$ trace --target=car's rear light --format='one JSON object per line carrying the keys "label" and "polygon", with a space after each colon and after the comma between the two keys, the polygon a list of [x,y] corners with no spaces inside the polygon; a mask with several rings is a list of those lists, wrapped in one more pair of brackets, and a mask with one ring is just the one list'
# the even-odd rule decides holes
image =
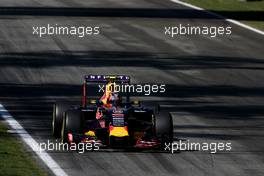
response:
{"label": "car's rear light", "polygon": [[68,139],[69,143],[72,143],[73,141],[73,135],[70,133],[68,133]]}

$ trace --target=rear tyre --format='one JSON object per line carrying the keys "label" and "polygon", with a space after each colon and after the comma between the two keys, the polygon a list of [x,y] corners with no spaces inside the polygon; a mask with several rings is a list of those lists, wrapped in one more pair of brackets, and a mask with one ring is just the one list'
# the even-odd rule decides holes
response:
{"label": "rear tyre", "polygon": [[63,120],[64,112],[68,110],[70,108],[70,104],[69,104],[62,102],[56,102],[55,104],[54,102],[53,109],[52,128],[52,135],[57,138],[59,138],[61,134],[61,129]]}
{"label": "rear tyre", "polygon": [[173,141],[173,122],[172,117],[170,113],[168,114],[161,114],[161,113],[156,116],[155,116],[154,120],[155,132],[156,136],[160,142],[161,142],[164,147],[165,143],[172,143]]}
{"label": "rear tyre", "polygon": [[68,139],[68,133],[76,134],[76,133],[78,134],[82,132],[82,124],[81,111],[79,110],[68,110],[70,111],[66,111],[64,116],[62,126],[61,133],[61,137],[62,143],[69,142]]}

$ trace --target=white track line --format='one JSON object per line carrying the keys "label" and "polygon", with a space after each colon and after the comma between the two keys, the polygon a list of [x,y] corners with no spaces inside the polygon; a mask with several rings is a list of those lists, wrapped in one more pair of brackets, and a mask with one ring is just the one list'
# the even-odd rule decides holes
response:
{"label": "white track line", "polygon": [[169,0],[175,3],[180,4],[187,7],[193,8],[193,9],[206,11],[206,12],[211,14],[212,15],[226,19],[224,20],[234,24],[247,29],[262,35],[264,35],[264,31],[262,31],[247,25],[240,22],[236,20],[231,19],[227,19],[224,17],[220,15],[209,11],[204,9],[190,4],[185,2],[183,2],[179,0]]}
{"label": "white track line", "polygon": [[0,117],[1,117],[9,124],[13,131],[15,131],[21,138],[37,155],[47,166],[56,176],[67,176],[67,175],[63,170],[57,163],[57,162],[53,160],[49,154],[45,151],[40,151],[40,147],[39,145],[30,135],[19,123],[19,122],[15,120],[11,114],[6,110],[2,104],[0,104]]}

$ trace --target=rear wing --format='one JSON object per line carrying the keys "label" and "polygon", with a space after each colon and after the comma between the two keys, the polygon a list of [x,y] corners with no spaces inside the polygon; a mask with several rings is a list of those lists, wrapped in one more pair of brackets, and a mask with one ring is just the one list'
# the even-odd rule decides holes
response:
{"label": "rear wing", "polygon": [[[130,84],[130,77],[125,75],[85,75],[84,78],[83,89],[82,106],[84,108],[86,107],[87,103],[87,93],[88,89],[87,87],[88,83],[106,83],[106,84],[110,82],[113,83],[126,84]],[[127,93],[127,101],[129,101],[129,96]]]}
{"label": "rear wing", "polygon": [[125,75],[85,75],[84,80],[85,78],[86,83],[92,82],[95,83],[103,83],[112,82],[124,84],[130,84],[130,77]]}

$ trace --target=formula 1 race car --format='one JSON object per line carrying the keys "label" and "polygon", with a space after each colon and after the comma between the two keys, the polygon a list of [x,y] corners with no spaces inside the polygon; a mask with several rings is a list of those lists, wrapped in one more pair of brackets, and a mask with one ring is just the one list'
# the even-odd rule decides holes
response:
{"label": "formula 1 race car", "polygon": [[[96,142],[105,147],[116,147],[155,148],[160,148],[166,144],[164,143],[171,143],[173,139],[173,124],[171,114],[162,114],[159,107],[151,108],[145,106],[139,101],[130,101],[130,93],[126,93],[125,97],[122,97],[119,92],[113,91],[112,86],[116,84],[123,85],[130,85],[130,77],[122,75],[87,75],[84,77],[82,101],[82,105],[76,106],[66,102],[56,102],[53,107],[52,133],[54,137],[61,138],[62,142],[74,143],[87,142]],[[105,89],[104,93],[100,99],[89,99],[87,93],[89,84],[103,84]]]}

